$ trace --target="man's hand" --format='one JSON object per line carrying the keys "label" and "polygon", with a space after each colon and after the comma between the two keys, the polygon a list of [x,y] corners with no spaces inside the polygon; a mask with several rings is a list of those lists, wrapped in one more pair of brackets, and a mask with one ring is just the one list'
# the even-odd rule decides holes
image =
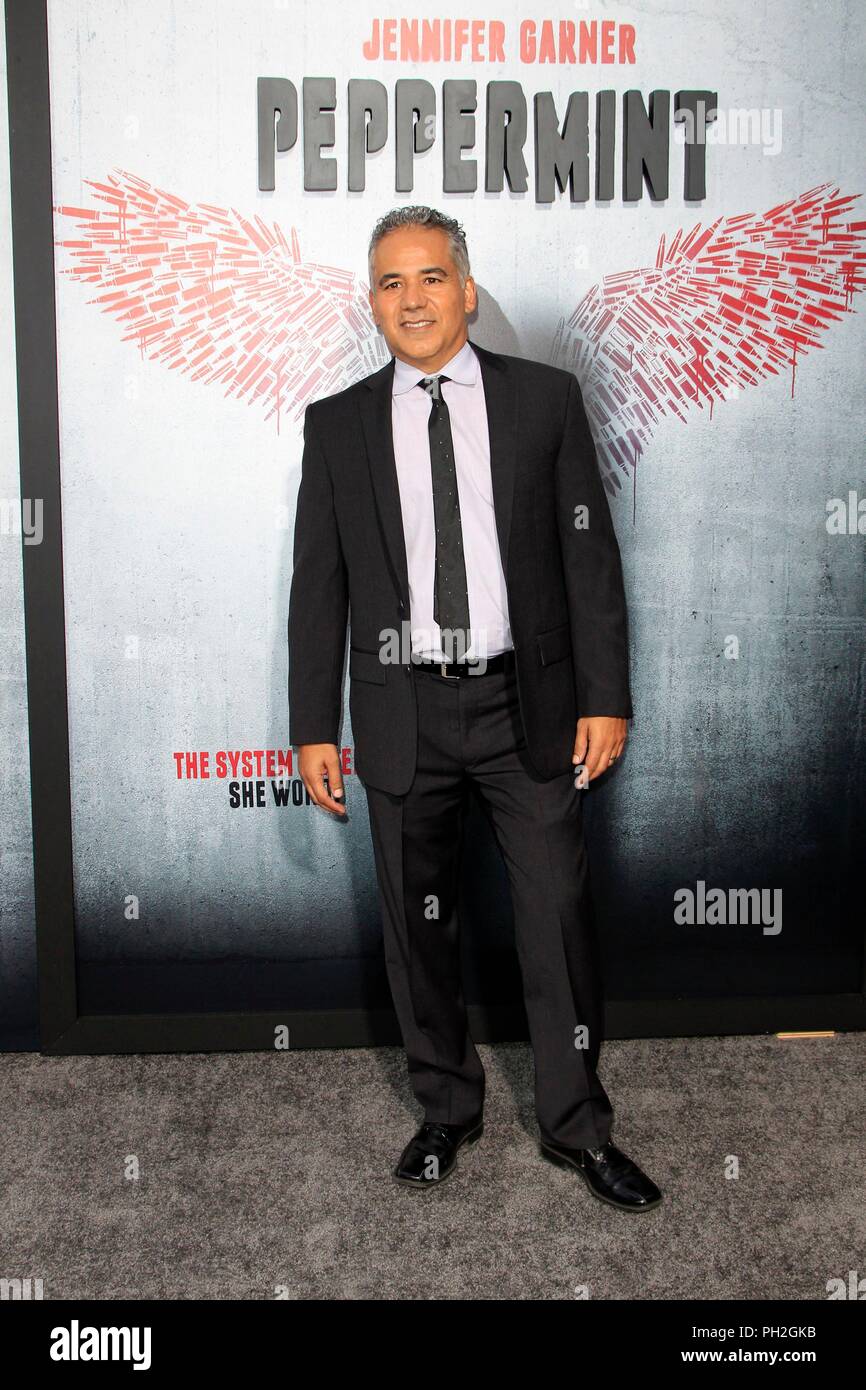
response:
{"label": "man's hand", "polygon": [[597,716],[580,718],[577,723],[576,736],[572,762],[576,764],[583,764],[589,781],[609,768],[622,753],[627,737],[627,722],[626,718]]}
{"label": "man's hand", "polygon": [[334,813],[344,816],[346,812],[345,802],[334,798],[345,798],[340,765],[339,750],[335,744],[308,744],[299,746],[298,757],[298,769],[303,782],[315,804]]}

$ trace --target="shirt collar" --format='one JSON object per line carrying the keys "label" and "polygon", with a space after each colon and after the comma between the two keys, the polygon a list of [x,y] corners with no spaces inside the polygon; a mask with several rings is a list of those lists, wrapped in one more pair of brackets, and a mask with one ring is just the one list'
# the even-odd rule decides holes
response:
{"label": "shirt collar", "polygon": [[[453,381],[467,385],[473,385],[477,379],[479,368],[479,360],[468,338],[448,362],[431,375],[445,374]],[[395,356],[395,364],[392,389],[392,395],[402,394],[412,389],[426,377],[424,372]]]}

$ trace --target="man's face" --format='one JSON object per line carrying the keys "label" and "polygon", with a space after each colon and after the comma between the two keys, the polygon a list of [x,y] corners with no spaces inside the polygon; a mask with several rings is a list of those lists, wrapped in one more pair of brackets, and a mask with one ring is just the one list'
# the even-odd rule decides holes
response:
{"label": "man's face", "polygon": [[374,253],[373,280],[369,296],[373,317],[382,330],[391,353],[428,373],[435,372],[455,354],[467,337],[466,318],[477,306],[476,284],[470,275],[461,287],[457,268],[452,260],[448,235],[440,228],[408,226],[389,231],[378,243]]}

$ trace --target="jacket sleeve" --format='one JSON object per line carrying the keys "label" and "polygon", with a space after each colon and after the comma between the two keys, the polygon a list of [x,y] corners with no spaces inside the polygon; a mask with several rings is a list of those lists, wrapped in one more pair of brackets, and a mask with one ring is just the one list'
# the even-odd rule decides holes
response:
{"label": "jacket sleeve", "polygon": [[568,602],[579,717],[604,716],[633,717],[630,688],[627,613],[619,549],[578,382],[572,375],[568,391],[563,438],[556,461],[556,493],[563,564]]}
{"label": "jacket sleeve", "polygon": [[348,609],[348,590],[346,568],[337,525],[332,486],[311,402],[306,408],[303,433],[302,475],[298,493],[294,534],[293,570],[288,617],[288,690],[291,744],[338,743],[342,704],[342,691]]}

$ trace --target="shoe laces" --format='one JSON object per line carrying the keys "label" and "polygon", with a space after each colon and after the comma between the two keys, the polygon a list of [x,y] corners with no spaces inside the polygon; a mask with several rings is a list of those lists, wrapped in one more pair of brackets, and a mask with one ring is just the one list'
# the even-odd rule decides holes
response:
{"label": "shoe laces", "polygon": [[452,1140],[447,1127],[443,1124],[435,1122],[425,1122],[424,1129],[428,1131],[434,1131],[441,1135],[448,1143]]}
{"label": "shoe laces", "polygon": [[599,1147],[586,1149],[596,1162],[604,1162],[611,1168],[612,1172],[625,1172],[630,1168],[631,1162],[625,1155],[621,1155],[614,1147],[611,1141]]}

